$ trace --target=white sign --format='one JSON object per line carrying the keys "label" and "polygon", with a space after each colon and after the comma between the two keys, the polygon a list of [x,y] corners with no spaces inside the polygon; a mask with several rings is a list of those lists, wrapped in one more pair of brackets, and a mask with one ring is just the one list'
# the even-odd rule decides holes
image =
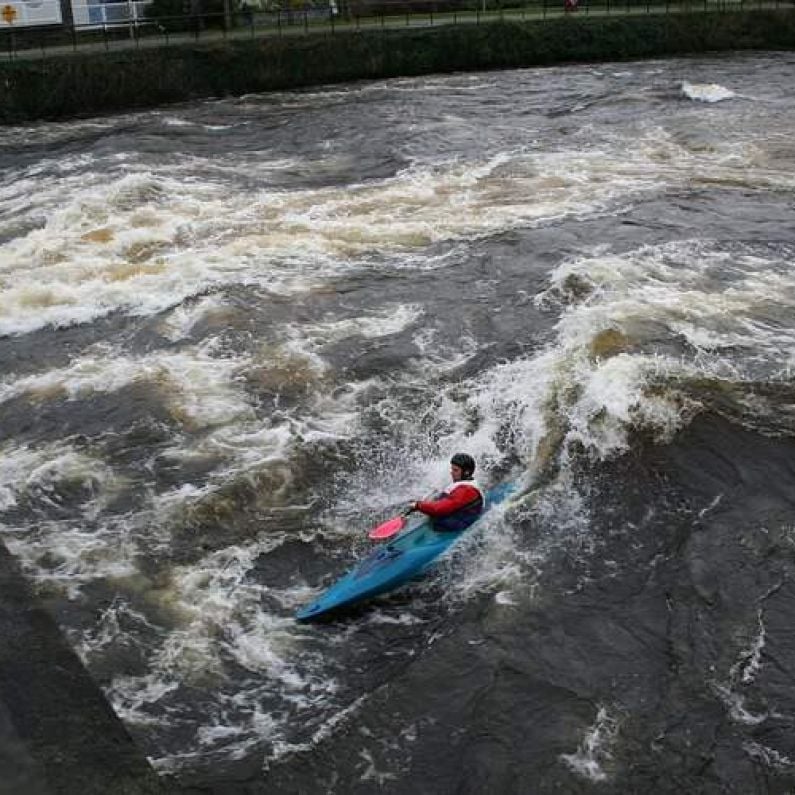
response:
{"label": "white sign", "polygon": [[60,0],[0,0],[0,28],[20,28],[32,26],[61,24],[62,20]]}

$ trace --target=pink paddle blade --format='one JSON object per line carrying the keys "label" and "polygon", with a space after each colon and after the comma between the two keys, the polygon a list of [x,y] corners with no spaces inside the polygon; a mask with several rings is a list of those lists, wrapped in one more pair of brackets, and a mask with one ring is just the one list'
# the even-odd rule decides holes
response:
{"label": "pink paddle blade", "polygon": [[402,515],[391,519],[381,524],[369,532],[369,538],[375,540],[382,540],[391,537],[401,530],[406,525],[406,519]]}

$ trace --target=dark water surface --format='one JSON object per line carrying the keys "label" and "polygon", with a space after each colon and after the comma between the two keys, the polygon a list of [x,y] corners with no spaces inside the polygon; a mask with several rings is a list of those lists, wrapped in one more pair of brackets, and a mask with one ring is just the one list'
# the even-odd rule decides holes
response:
{"label": "dark water surface", "polygon": [[[154,112],[0,131],[0,531],[128,728],[159,771],[210,793],[785,793],[795,791],[795,213],[795,56],[762,53],[400,80],[180,106]],[[484,485],[509,477],[521,484],[517,501],[490,516],[428,580],[328,624],[297,626],[291,616],[366,550],[366,529],[444,482],[450,452],[463,449],[477,456]]]}

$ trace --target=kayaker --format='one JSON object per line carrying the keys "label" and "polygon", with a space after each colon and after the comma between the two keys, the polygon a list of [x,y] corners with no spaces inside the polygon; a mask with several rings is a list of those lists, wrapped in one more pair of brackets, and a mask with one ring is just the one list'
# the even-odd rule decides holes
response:
{"label": "kayaker", "polygon": [[410,511],[418,511],[430,517],[435,530],[457,532],[465,529],[475,522],[484,510],[485,498],[482,490],[473,478],[476,464],[472,456],[465,453],[456,453],[450,460],[450,472],[453,482],[434,500],[421,500],[411,503]]}

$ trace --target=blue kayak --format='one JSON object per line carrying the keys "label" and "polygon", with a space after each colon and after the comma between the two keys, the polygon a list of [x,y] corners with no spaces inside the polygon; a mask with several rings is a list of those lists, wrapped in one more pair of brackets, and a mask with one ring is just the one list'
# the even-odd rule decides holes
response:
{"label": "blue kayak", "polygon": [[[325,615],[332,611],[350,606],[392,590],[423,574],[436,563],[438,558],[458,540],[469,528],[460,532],[436,532],[427,519],[420,524],[398,535],[393,541],[378,546],[343,577],[334,584],[316,601],[298,611],[295,618],[300,621],[310,621]],[[486,510],[496,504],[503,502],[515,489],[514,484],[499,484],[486,493]]]}

